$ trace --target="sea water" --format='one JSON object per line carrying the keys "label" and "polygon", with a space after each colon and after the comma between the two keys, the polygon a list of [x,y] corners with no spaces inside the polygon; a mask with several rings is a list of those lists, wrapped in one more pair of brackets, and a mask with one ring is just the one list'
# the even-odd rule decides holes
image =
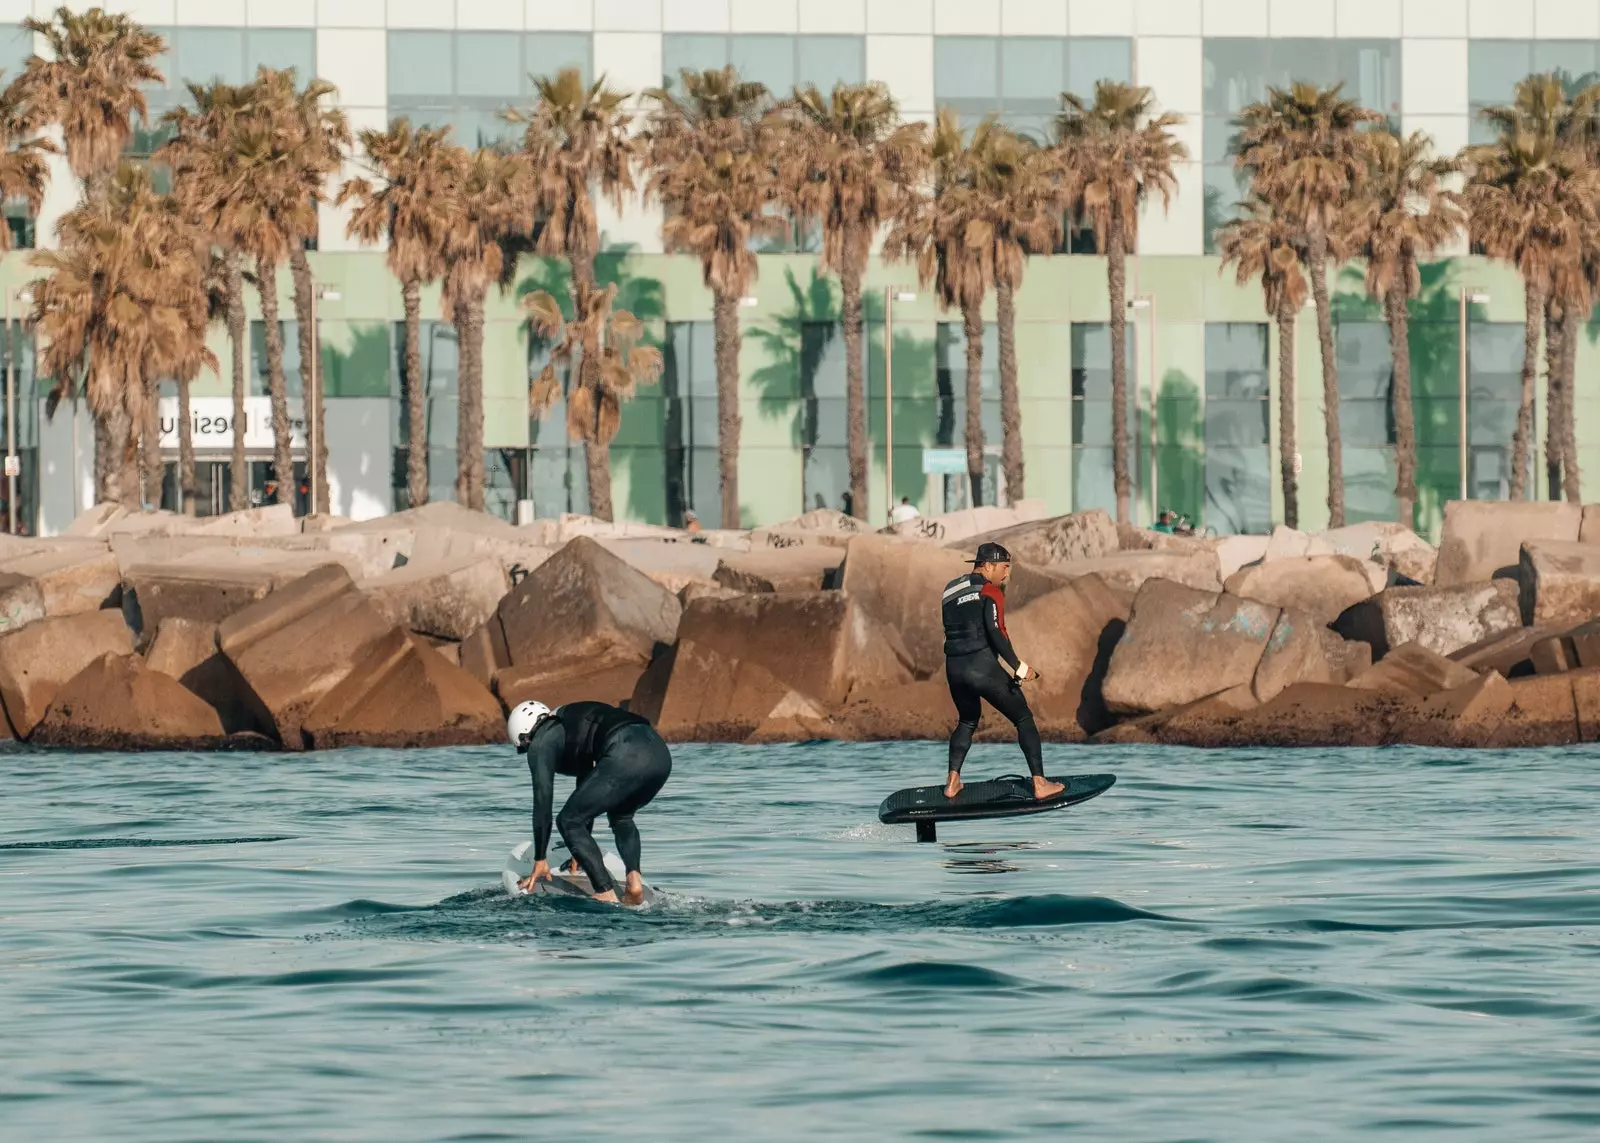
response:
{"label": "sea water", "polygon": [[[0,754],[0,1139],[47,1140],[982,1139],[1184,1140],[1385,1139],[1578,1140],[1600,1134],[1600,752],[1466,753],[1421,750],[1192,752],[1143,748],[1051,749],[1052,773],[1117,772],[1112,792],[1064,813],[943,827],[938,845],[875,822],[876,804],[894,788],[942,778],[940,745],[681,746],[668,788],[640,817],[647,876],[666,900],[644,913],[562,899],[509,900],[498,884],[507,848],[530,835],[527,769],[510,750],[352,751],[287,756]],[[1015,772],[1015,748],[975,749],[970,776]]]}

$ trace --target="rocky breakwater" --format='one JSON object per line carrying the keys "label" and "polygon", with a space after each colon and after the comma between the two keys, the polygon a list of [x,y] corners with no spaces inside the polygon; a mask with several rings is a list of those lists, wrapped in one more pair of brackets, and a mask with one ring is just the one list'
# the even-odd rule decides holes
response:
{"label": "rocky breakwater", "polygon": [[[363,523],[291,517],[278,507],[206,519],[98,508],[52,541],[0,537],[0,702],[4,732],[35,743],[90,748],[282,749],[499,743],[504,711],[522,699],[627,703],[676,741],[944,739],[954,717],[944,680],[939,595],[984,539],[1004,542],[1016,558],[1008,594],[1008,626],[1021,654],[1043,674],[1028,690],[1043,736],[1055,742],[1156,742],[1202,746],[1418,743],[1458,746],[1572,743],[1600,739],[1600,512],[1561,504],[1450,504],[1440,552],[1398,525],[1365,524],[1323,533],[1204,539],[1117,526],[1101,511],[1046,518],[1037,504],[962,513],[878,532],[827,510],[746,532],[688,533],[569,517],[520,527],[441,503]],[[991,714],[979,739],[1009,740],[1010,726]]]}

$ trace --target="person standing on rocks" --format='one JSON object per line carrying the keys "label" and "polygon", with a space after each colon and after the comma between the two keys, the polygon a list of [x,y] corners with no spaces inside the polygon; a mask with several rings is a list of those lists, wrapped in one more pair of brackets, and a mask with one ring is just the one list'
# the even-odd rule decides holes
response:
{"label": "person standing on rocks", "polygon": [[1035,798],[1042,800],[1061,792],[1064,786],[1044,778],[1041,738],[1020,684],[1039,676],[1015,652],[1006,629],[1004,586],[1010,574],[1011,555],[1001,544],[986,542],[977,549],[973,572],[952,580],[943,591],[942,602],[947,679],[959,719],[949,741],[949,766],[945,797],[954,799],[962,788],[960,772],[980,722],[984,700],[1013,723],[1031,775]]}
{"label": "person standing on rocks", "polygon": [[592,834],[594,820],[605,813],[627,872],[623,904],[641,904],[644,898],[641,870],[641,841],[633,816],[659,793],[671,774],[672,760],[666,744],[643,717],[601,702],[572,702],[553,711],[540,702],[521,702],[508,716],[508,737],[519,753],[527,754],[533,789],[534,870],[519,886],[531,893],[537,881],[552,879],[547,853],[552,823],[554,774],[559,773],[577,779],[576,789],[554,820],[576,864],[583,869],[598,901],[618,903],[617,892]]}

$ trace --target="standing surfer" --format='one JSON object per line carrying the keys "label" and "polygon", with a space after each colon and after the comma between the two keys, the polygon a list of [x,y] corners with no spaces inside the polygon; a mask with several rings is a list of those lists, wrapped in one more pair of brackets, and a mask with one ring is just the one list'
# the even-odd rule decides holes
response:
{"label": "standing surfer", "polygon": [[1044,778],[1041,739],[1020,683],[1039,677],[1014,651],[1006,628],[1004,586],[1010,574],[1011,555],[1002,545],[990,542],[978,547],[973,571],[950,582],[943,591],[942,602],[947,679],[959,719],[949,741],[949,769],[945,797],[954,798],[962,788],[960,772],[981,719],[984,700],[1013,723],[1031,775],[1035,798],[1042,800],[1061,792],[1064,786]]}
{"label": "standing surfer", "polygon": [[651,801],[668,780],[673,762],[666,744],[643,717],[601,702],[570,703],[553,711],[539,702],[521,702],[508,718],[508,736],[518,752],[527,754],[533,789],[534,870],[519,886],[531,892],[538,880],[552,878],[546,854],[552,825],[554,774],[575,777],[578,786],[554,820],[574,860],[586,874],[597,901],[618,902],[617,893],[592,834],[594,819],[605,812],[626,870],[625,904],[642,904],[641,843],[633,815]]}

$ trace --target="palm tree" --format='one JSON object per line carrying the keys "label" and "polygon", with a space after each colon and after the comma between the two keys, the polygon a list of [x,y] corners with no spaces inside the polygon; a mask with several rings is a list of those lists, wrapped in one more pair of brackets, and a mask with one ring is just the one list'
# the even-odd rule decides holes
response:
{"label": "palm tree", "polygon": [[1600,226],[1600,174],[1583,149],[1559,134],[1521,130],[1502,134],[1497,142],[1468,148],[1463,157],[1470,176],[1461,197],[1469,218],[1468,237],[1485,255],[1514,263],[1525,282],[1525,322],[1521,401],[1513,443],[1511,495],[1515,500],[1531,493],[1528,480],[1532,436],[1539,336],[1553,279],[1563,262],[1580,254],[1589,234]]}
{"label": "palm tree", "polygon": [[484,313],[488,289],[497,284],[503,285],[508,264],[502,241],[527,235],[532,215],[528,168],[522,160],[488,147],[469,153],[460,148],[450,148],[456,155],[448,176],[446,214],[450,221],[440,249],[445,267],[442,295],[443,314],[455,324],[459,339],[458,450],[457,501],[464,506],[481,512],[484,508],[483,395]]}
{"label": "palm tree", "polygon": [[826,96],[812,84],[797,90],[784,108],[785,130],[779,157],[780,180],[794,215],[820,224],[822,236],[821,266],[840,278],[847,377],[847,434],[850,500],[854,515],[865,520],[868,513],[868,465],[867,422],[863,371],[861,283],[876,237],[882,225],[902,211],[904,201],[920,185],[929,151],[925,124],[901,122],[895,100],[882,83],[839,84]]}
{"label": "palm tree", "polygon": [[982,305],[994,281],[994,247],[990,205],[978,184],[979,149],[992,150],[991,136],[1002,129],[992,117],[984,120],[975,131],[971,146],[964,139],[957,114],[946,107],[939,112],[928,155],[933,175],[931,196],[906,196],[885,242],[890,257],[915,258],[923,285],[932,284],[942,306],[961,312],[965,345],[965,444],[973,506],[984,503],[984,445],[981,380],[984,324]]}
{"label": "palm tree", "polygon": [[1223,267],[1236,266],[1236,281],[1241,286],[1253,278],[1260,277],[1267,312],[1273,317],[1278,335],[1280,477],[1286,526],[1298,528],[1298,491],[1296,421],[1294,408],[1295,382],[1295,326],[1310,289],[1304,270],[1301,230],[1295,225],[1276,216],[1270,205],[1256,198],[1240,203],[1241,215],[1217,230],[1217,244]]}
{"label": "palm tree", "polygon": [[[1580,326],[1587,317],[1600,290],[1600,237],[1585,229],[1578,246],[1553,250],[1545,302],[1547,373],[1547,435],[1546,460],[1550,496],[1565,494],[1572,503],[1581,503],[1581,484],[1576,451],[1574,406],[1576,349]],[[1579,153],[1590,166],[1600,166],[1600,85],[1573,83],[1563,72],[1530,76],[1517,85],[1511,105],[1485,109],[1481,115],[1506,140],[1522,135],[1547,139]]]}
{"label": "palm tree", "polygon": [[1275,215],[1299,227],[1316,312],[1323,383],[1325,429],[1328,443],[1329,527],[1343,527],[1345,516],[1339,391],[1326,270],[1329,258],[1344,256],[1337,225],[1342,214],[1361,189],[1370,165],[1371,135],[1361,128],[1382,118],[1341,95],[1342,84],[1326,88],[1298,81],[1286,89],[1269,88],[1266,101],[1249,105],[1241,112],[1235,150],[1235,165],[1251,177],[1251,193],[1270,204]]}
{"label": "palm tree", "polygon": [[[630,134],[631,117],[624,106],[630,96],[609,87],[604,76],[586,86],[578,69],[563,69],[553,78],[536,78],[537,100],[528,111],[510,111],[507,120],[525,125],[522,156],[533,177],[536,223],[534,249],[542,256],[567,258],[570,268],[573,303],[579,313],[590,312],[596,292],[594,262],[601,246],[595,199],[597,191],[620,210],[625,195],[635,190],[633,168],[640,152],[640,141]],[[609,451],[590,447],[586,454],[591,513],[603,520],[613,519]],[[600,435],[598,426],[581,438],[587,441]]]}
{"label": "palm tree", "polygon": [[409,506],[416,507],[428,502],[428,453],[421,343],[421,287],[439,279],[444,270],[443,239],[453,222],[448,210],[451,171],[461,163],[461,149],[450,141],[450,128],[413,128],[405,118],[392,120],[387,131],[363,130],[358,140],[381,186],[365,178],[353,178],[342,184],[337,203],[355,202],[347,233],[371,246],[387,237],[389,268],[400,283],[404,311],[407,420],[407,482]]}
{"label": "palm tree", "polygon": [[[144,123],[148,113],[145,87],[166,82],[155,62],[168,44],[127,16],[94,8],[79,14],[61,6],[49,20],[29,18],[22,21],[23,29],[46,38],[48,53],[33,55],[8,89],[6,103],[14,108],[14,132],[23,136],[59,126],[69,167],[87,190],[110,179],[134,130],[134,117]],[[117,452],[131,428],[95,417],[96,499],[111,499]]]}
{"label": "palm tree", "polygon": [[779,200],[768,90],[761,84],[741,81],[734,67],[682,74],[683,97],[663,88],[645,92],[656,104],[643,137],[649,176],[645,193],[667,207],[663,236],[667,251],[693,254],[701,260],[704,285],[712,292],[718,399],[718,432],[721,526],[733,530],[741,525],[738,474],[741,422],[739,409],[740,303],[758,273],[755,240],[782,232],[787,224],[772,212]]}
{"label": "palm tree", "polygon": [[219,84],[189,86],[194,108],[178,107],[163,118],[173,133],[157,154],[174,172],[174,191],[185,204],[186,212],[217,248],[219,263],[214,268],[221,291],[220,314],[230,341],[233,409],[231,446],[229,509],[238,512],[250,506],[250,481],[244,429],[247,416],[247,324],[244,294],[246,278],[242,264],[243,254],[229,228],[241,209],[241,201],[251,187],[236,177],[228,144],[235,117],[245,112],[253,98],[250,87]]}
{"label": "palm tree", "polygon": [[1170,130],[1184,121],[1173,113],[1154,114],[1154,100],[1149,88],[1100,80],[1092,102],[1064,92],[1062,112],[1057,121],[1057,136],[1063,163],[1072,174],[1075,187],[1075,213],[1091,222],[1098,247],[1106,255],[1110,312],[1112,395],[1113,466],[1118,522],[1131,523],[1130,443],[1127,420],[1126,300],[1126,254],[1136,248],[1140,208],[1151,193],[1159,193],[1166,208],[1176,189],[1175,163],[1187,157],[1187,150]]}
{"label": "palm tree", "polygon": [[[303,398],[307,424],[325,425],[323,384],[312,385],[312,376],[321,377],[320,338],[313,319],[315,282],[305,248],[317,236],[318,206],[325,201],[328,182],[341,171],[352,141],[345,112],[324,103],[337,91],[336,86],[316,78],[297,89],[295,69],[277,70],[261,68],[255,86],[263,110],[274,119],[280,143],[292,166],[284,172],[311,204],[311,210],[285,211],[284,223],[297,227],[288,234],[288,257],[296,316]],[[331,506],[327,473],[328,443],[326,431],[319,432],[314,455],[308,459],[314,470],[317,502],[309,506],[309,512],[326,514]]]}
{"label": "palm tree", "polygon": [[662,373],[663,361],[660,349],[640,344],[645,326],[628,310],[614,310],[615,284],[593,293],[571,321],[565,321],[557,301],[542,289],[526,296],[523,303],[536,336],[558,342],[529,396],[533,413],[545,417],[564,395],[554,362],[576,363],[577,382],[568,398],[568,434],[571,439],[584,442],[591,454],[608,455],[610,444],[620,427],[622,405],[634,396],[639,385],[653,383]]}
{"label": "palm tree", "polygon": [[142,431],[149,441],[153,379],[171,375],[184,382],[217,362],[205,344],[207,311],[200,259],[201,237],[189,225],[176,199],[155,193],[145,168],[126,162],[109,181],[98,182],[93,193],[60,221],[61,249],[35,252],[29,262],[47,273],[35,286],[32,316],[41,339],[41,371],[56,380],[50,406],[75,389],[84,392],[94,413],[104,421],[114,415],[131,429],[121,449],[116,498],[127,504],[139,504],[140,449],[136,437]]}
{"label": "palm tree", "polygon": [[1396,433],[1397,519],[1407,527],[1413,527],[1416,498],[1416,442],[1411,397],[1408,302],[1421,291],[1419,261],[1432,255],[1461,231],[1465,221],[1455,193],[1442,187],[1442,178],[1456,169],[1456,163],[1432,157],[1432,140],[1422,131],[1403,136],[1384,130],[1371,133],[1372,161],[1360,195],[1354,202],[1347,225],[1353,250],[1367,261],[1366,286],[1369,293],[1382,302],[1388,327],[1393,364],[1392,408]]}

